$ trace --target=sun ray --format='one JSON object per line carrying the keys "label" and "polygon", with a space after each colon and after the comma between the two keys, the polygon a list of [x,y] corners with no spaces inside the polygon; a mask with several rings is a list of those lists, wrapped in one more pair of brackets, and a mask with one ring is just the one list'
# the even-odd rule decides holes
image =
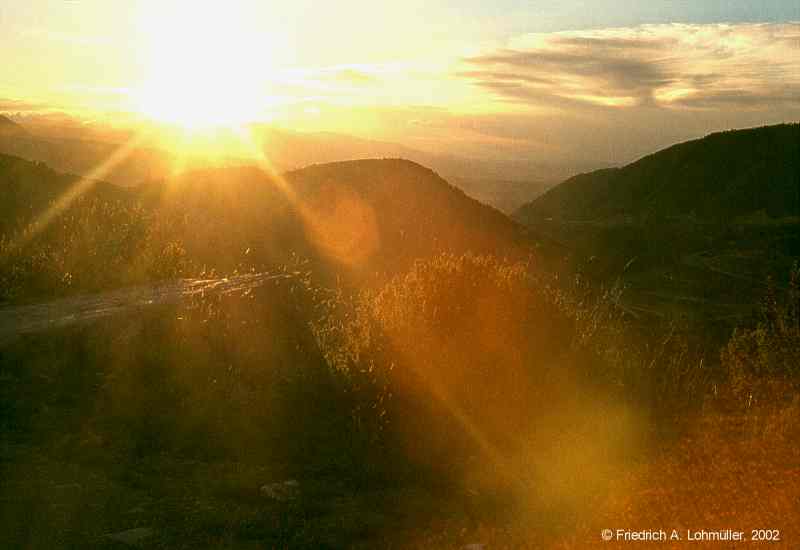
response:
{"label": "sun ray", "polygon": [[237,127],[233,129],[235,134],[239,139],[244,147],[248,158],[255,162],[262,171],[269,175],[271,179],[285,195],[292,205],[304,216],[305,209],[299,200],[294,189],[285,178],[276,168],[263,149],[256,142],[251,129],[243,127]]}
{"label": "sun ray", "polygon": [[[495,468],[500,476],[509,480],[513,479],[514,475],[512,468],[506,458],[493,444],[477,424],[451,396],[446,387],[430,376],[426,376],[423,367],[418,370],[426,386],[425,390],[430,393],[461,426]],[[282,174],[278,173],[264,151],[255,141],[251,132],[244,129],[238,129],[237,134],[249,152],[260,168],[270,175],[272,181],[283,191],[287,198],[299,214],[304,225],[313,229],[316,225],[316,216],[313,210],[298,197],[294,189]],[[318,247],[320,243],[313,243]]]}
{"label": "sun ray", "polygon": [[56,218],[70,207],[74,202],[91,189],[114,169],[119,163],[123,161],[144,141],[145,137],[143,133],[139,133],[118,148],[103,162],[87,174],[79,178],[51,205],[34,220],[28,226],[24,232],[11,242],[8,252],[12,252],[23,247],[46,229]]}

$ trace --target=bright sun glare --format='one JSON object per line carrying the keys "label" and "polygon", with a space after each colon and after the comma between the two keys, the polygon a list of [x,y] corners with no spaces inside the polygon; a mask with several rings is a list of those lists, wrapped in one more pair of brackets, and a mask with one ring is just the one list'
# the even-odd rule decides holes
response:
{"label": "bright sun glare", "polygon": [[236,3],[174,2],[155,2],[147,4],[141,19],[143,61],[145,78],[135,97],[137,108],[146,117],[162,122],[175,124],[191,130],[237,126],[258,118],[266,108],[265,75],[269,70],[269,48],[264,35],[251,26],[251,19],[244,8]]}

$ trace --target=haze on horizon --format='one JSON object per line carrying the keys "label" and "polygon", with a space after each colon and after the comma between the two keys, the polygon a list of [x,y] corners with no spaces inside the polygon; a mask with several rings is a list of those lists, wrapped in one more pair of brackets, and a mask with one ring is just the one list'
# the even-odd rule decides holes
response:
{"label": "haze on horizon", "polygon": [[193,130],[258,121],[299,131],[329,131],[394,142],[425,151],[491,159],[626,162],[675,142],[720,130],[800,120],[800,7],[793,0],[777,0],[769,3],[727,0],[680,2],[661,0],[623,7],[611,0],[522,2],[503,0],[487,5],[477,0],[449,1],[433,6],[421,0],[384,4],[350,0],[324,5],[308,0],[265,3],[245,0],[201,5],[180,1],[33,0],[0,7],[0,61],[6,68],[0,80],[0,112],[19,118],[69,115],[85,120],[134,125],[151,119]]}

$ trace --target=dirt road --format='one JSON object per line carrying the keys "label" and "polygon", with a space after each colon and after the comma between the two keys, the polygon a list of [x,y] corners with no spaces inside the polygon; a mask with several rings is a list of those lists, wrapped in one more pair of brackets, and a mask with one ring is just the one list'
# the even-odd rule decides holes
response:
{"label": "dirt road", "polygon": [[262,286],[267,281],[292,277],[286,273],[253,273],[218,279],[184,279],[151,286],[142,286],[91,294],[78,295],[30,305],[18,306],[0,307],[0,344],[13,340],[21,335],[38,332],[52,328],[93,321],[102,318],[160,305],[175,303],[192,296],[213,293],[226,293],[244,291]]}

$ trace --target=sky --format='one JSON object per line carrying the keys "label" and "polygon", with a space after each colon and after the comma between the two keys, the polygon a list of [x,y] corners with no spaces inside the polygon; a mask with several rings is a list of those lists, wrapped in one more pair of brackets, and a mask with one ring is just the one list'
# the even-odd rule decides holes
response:
{"label": "sky", "polygon": [[722,129],[800,120],[800,4],[795,0],[747,1],[741,0],[559,1],[469,0],[381,2],[356,0],[228,1],[215,3],[160,0],[0,0],[0,111],[38,117],[62,110],[86,118],[128,123],[150,118],[195,127],[256,119],[302,131],[331,131],[402,143],[423,150],[478,157],[574,160],[621,163],[675,142]]}

